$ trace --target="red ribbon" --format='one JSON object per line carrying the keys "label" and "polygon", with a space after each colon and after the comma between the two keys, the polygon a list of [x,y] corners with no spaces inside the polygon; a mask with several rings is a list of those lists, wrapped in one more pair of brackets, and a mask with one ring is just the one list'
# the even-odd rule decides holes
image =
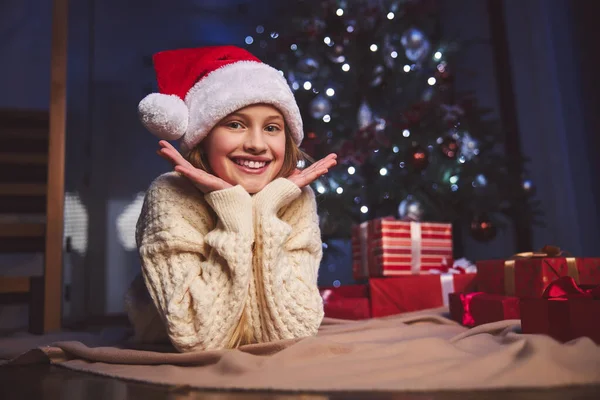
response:
{"label": "red ribbon", "polygon": [[587,288],[586,286],[582,285],[583,286],[578,285],[572,277],[567,276],[563,276],[549,284],[542,296],[545,298],[557,300],[564,300],[574,298],[600,299],[600,285]]}
{"label": "red ribbon", "polygon": [[462,305],[463,310],[462,321],[462,325],[467,326],[475,326],[475,321],[471,313],[470,309],[470,305],[471,301],[474,297],[478,295],[483,294],[483,292],[474,292],[472,293],[463,293],[459,294]]}

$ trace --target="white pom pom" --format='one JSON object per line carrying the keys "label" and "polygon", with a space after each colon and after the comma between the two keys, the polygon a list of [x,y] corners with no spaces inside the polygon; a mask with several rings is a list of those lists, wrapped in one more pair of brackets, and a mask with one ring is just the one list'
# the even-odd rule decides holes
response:
{"label": "white pom pom", "polygon": [[182,99],[175,95],[166,95],[157,93],[153,93],[146,96],[138,105],[138,111],[141,121],[148,130],[156,136],[162,139],[169,140],[176,140],[181,138],[186,132],[188,125],[188,108]]}

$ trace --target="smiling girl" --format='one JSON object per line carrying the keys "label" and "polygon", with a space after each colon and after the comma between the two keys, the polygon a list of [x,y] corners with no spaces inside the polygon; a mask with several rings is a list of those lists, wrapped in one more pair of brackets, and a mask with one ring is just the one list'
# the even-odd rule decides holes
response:
{"label": "smiling girl", "polygon": [[159,176],[148,189],[135,234],[142,266],[141,278],[135,280],[126,297],[126,306],[138,342],[157,342],[168,338],[178,351],[232,348],[247,344],[305,337],[316,334],[323,317],[323,307],[317,284],[318,267],[323,254],[315,198],[309,184],[336,165],[334,153],[302,170],[295,168],[304,158],[299,146],[303,138],[302,121],[293,95],[282,75],[244,50],[233,46],[222,46],[161,52],[153,57],[160,93],[150,94],[139,103],[141,121],[157,137],[169,140],[181,139],[180,153],[165,140],[160,140],[158,154],[173,165],[175,171]]}

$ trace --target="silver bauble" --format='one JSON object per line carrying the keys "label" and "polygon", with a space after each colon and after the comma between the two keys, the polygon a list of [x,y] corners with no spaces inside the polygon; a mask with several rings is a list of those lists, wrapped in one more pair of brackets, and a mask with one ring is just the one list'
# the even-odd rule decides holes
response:
{"label": "silver bauble", "polygon": [[426,37],[423,32],[415,28],[411,28],[404,32],[401,38],[401,42],[405,50],[406,57],[411,61],[416,62],[420,62],[426,57],[430,50],[431,46],[428,39]]}
{"label": "silver bauble", "polygon": [[411,196],[409,196],[400,202],[398,209],[398,215],[401,220],[408,221],[419,221],[423,218],[424,212],[423,208],[420,202],[419,202]]}
{"label": "silver bauble", "polygon": [[331,108],[332,108],[330,100],[323,96],[319,95],[312,100],[310,104],[310,116],[316,119],[320,119],[331,112]]}
{"label": "silver bauble", "polygon": [[310,57],[304,57],[297,62],[296,68],[296,72],[301,78],[306,79],[310,79],[314,78],[317,74],[320,66],[318,62],[314,58]]}

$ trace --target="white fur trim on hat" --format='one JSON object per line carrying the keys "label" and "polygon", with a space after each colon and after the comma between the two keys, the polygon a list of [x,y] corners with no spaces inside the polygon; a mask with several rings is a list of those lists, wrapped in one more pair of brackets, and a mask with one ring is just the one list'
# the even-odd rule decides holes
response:
{"label": "white fur trim on hat", "polygon": [[181,143],[181,149],[184,154],[193,149],[210,131],[218,122],[231,113],[247,106],[261,103],[273,105],[282,113],[288,128],[295,143],[300,145],[303,138],[303,126],[300,112],[292,92],[285,79],[279,71],[267,64],[250,61],[239,61],[222,67],[212,72],[195,84],[188,92],[185,98],[185,102],[189,111],[189,120],[186,132]]}
{"label": "white fur trim on hat", "polygon": [[162,139],[169,140],[176,140],[181,138],[185,133],[188,127],[189,112],[187,106],[181,98],[175,95],[168,95],[157,93],[151,93],[144,98],[138,105],[138,111],[141,121],[148,130],[156,136]]}

